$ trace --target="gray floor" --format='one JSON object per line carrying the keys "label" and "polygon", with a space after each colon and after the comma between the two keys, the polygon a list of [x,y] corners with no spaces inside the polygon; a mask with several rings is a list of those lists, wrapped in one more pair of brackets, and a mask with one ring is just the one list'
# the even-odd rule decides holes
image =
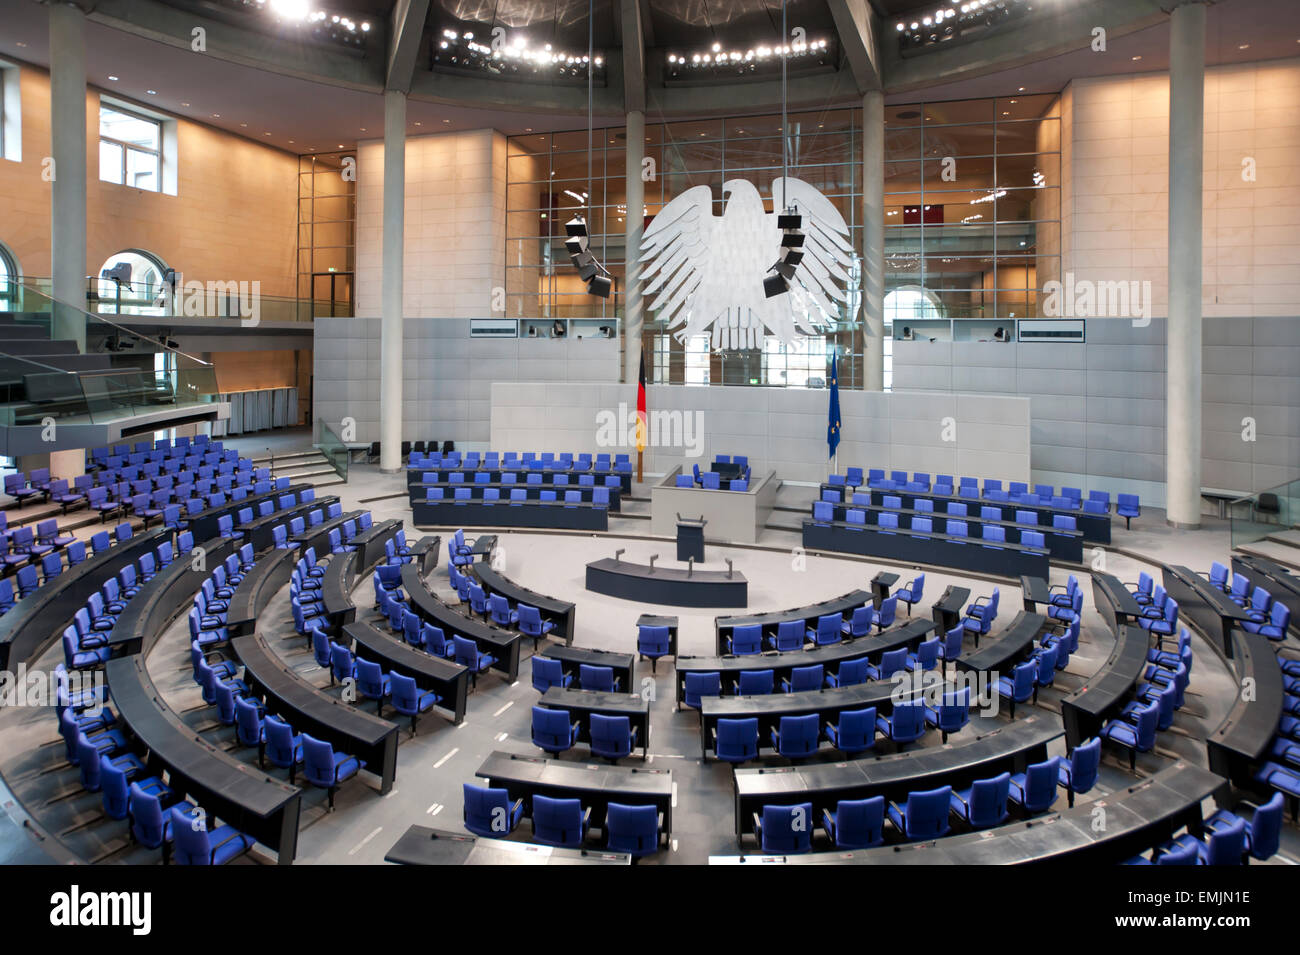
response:
{"label": "gray floor", "polygon": [[[416,737],[402,733],[395,788],[380,798],[375,777],[364,774],[339,789],[336,813],[326,813],[324,792],[305,788],[298,863],[376,864],[407,827],[415,823],[459,830],[462,786],[492,750],[536,754],[529,738],[530,707],[537,695],[530,685],[530,663],[523,661],[518,683],[509,686],[495,673],[484,675],[470,697],[466,722],[457,728],[436,715],[422,720]],[[629,651],[635,646],[635,618],[646,609],[642,604],[587,593],[582,584],[584,563],[625,547],[627,559],[672,558],[672,542],[646,539],[649,495],[640,488],[609,528],[619,541],[588,533],[501,533],[505,572],[519,584],[577,603],[575,645]],[[157,855],[128,844],[125,825],[103,817],[98,796],[81,792],[76,771],[67,766],[50,709],[0,709],[0,774],[43,829],[80,859],[132,863],[157,861]],[[637,666],[637,680],[652,680],[650,763],[672,769],[675,791],[673,847],[642,864],[703,863],[710,854],[734,854],[731,769],[728,765],[699,759],[697,714],[674,710],[671,660],[662,660],[654,677],[648,662]],[[800,606],[863,586],[884,564],[852,558],[801,555],[796,527],[816,488],[783,487],[775,514],[758,547],[710,545],[707,566],[719,568],[728,556],[749,580],[751,611]],[[1098,558],[1124,581],[1156,562],[1171,558],[1199,570],[1228,556],[1227,523],[1211,522],[1195,533],[1168,531],[1159,512],[1146,512],[1131,533],[1118,523],[1113,547]],[[1187,702],[1171,730],[1160,735],[1157,751],[1138,758],[1139,773],[1152,773],[1171,758],[1185,758],[1204,765],[1204,737],[1223,720],[1236,687],[1221,660],[1196,637],[1196,663]],[[237,748],[232,729],[220,727],[190,678],[185,619],[170,627],[147,662],[169,705],[209,738],[223,743],[239,758],[254,761],[255,751]],[[348,484],[327,488],[349,507],[367,506],[378,520],[393,517],[406,520],[411,541],[420,535],[411,526],[403,475],[381,475],[373,465],[355,464]],[[1040,693],[1040,708],[1058,711],[1060,697],[1078,687],[1108,656],[1113,643],[1085,588],[1085,617],[1080,649],[1054,687]],[[327,688],[329,681],[291,626],[287,588],[275,597],[260,626],[271,645],[309,682]],[[952,582],[961,582],[979,596],[1001,586],[1004,624],[1021,604],[1017,586],[927,570],[927,603]],[[679,610],[682,653],[713,653],[713,610]],[[311,436],[305,433],[226,439],[226,444],[258,458],[269,445],[280,455],[308,445]],[[0,828],[0,861],[30,860],[31,840],[11,826]],[[1102,797],[1130,780],[1127,765],[1107,756],[1099,785],[1084,801]],[[361,618],[378,620],[368,579],[354,593]],[[1294,863],[1300,853],[1300,833],[1290,825],[1278,862]],[[442,596],[451,597],[442,563],[430,583]],[[588,751],[580,745],[564,759],[586,760]],[[784,765],[786,761],[770,755],[751,765]],[[39,663],[52,667],[61,654],[52,649]],[[938,745],[938,733],[929,733],[919,745]],[[1053,570],[1052,583],[1065,583],[1066,572]],[[529,827],[524,821],[514,838],[528,839]],[[270,860],[256,852],[244,863]],[[908,579],[914,570],[894,567]],[[841,758],[824,749],[823,760]]]}

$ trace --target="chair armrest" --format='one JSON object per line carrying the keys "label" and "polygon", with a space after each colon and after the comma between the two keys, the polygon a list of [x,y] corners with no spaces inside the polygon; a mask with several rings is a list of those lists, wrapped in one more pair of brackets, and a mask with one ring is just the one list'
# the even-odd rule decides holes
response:
{"label": "chair armrest", "polygon": [[582,819],[584,829],[588,826],[592,810],[591,807],[585,807]]}
{"label": "chair armrest", "polygon": [[762,825],[761,816],[757,813],[752,813],[755,833],[761,834]]}

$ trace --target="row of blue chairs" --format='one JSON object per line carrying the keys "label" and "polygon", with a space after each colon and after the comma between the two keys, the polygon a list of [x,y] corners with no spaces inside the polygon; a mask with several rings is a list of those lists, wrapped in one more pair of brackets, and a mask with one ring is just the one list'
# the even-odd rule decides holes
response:
{"label": "row of blue chairs", "polygon": [[723,488],[720,475],[715,471],[704,472],[699,480],[695,479],[690,475],[678,474],[675,480],[675,486],[681,488],[690,488],[698,486],[704,489],[739,491],[743,492],[748,490],[749,483],[747,478],[732,479],[728,481],[725,488]]}
{"label": "row of blue chairs", "polygon": [[[867,522],[867,511],[859,508],[847,508],[844,523],[851,529],[864,530],[871,525],[878,533],[890,534],[905,533],[909,536],[928,536],[938,533],[957,538],[969,538],[972,542],[999,549],[1016,545],[1008,543],[1005,527],[974,521],[975,528],[981,532],[981,536],[971,536],[971,521],[948,519],[937,529],[933,518],[917,515],[911,516],[906,527],[900,523],[900,515],[887,511],[875,511],[876,522],[869,526]],[[812,518],[814,522],[825,525],[835,523],[832,502],[818,501],[813,503]],[[1045,538],[1043,532],[1024,530],[1020,532],[1019,547],[1041,550],[1045,548]],[[1072,517],[1054,517],[1054,525],[1057,529],[1076,530],[1076,524]]]}
{"label": "row of blue chairs", "polygon": [[[483,587],[468,575],[459,571],[454,563],[448,562],[449,581],[461,604],[468,604],[471,612],[505,629],[516,629],[524,635],[532,638],[535,650],[541,639],[551,632],[555,625],[553,621],[543,620],[537,607],[519,602],[513,607],[505,596],[498,594],[487,594]],[[453,547],[455,542],[448,542]]]}
{"label": "row of blue chairs", "polygon": [[1241,626],[1249,632],[1257,633],[1278,641],[1285,640],[1290,621],[1291,612],[1288,606],[1274,599],[1272,593],[1262,586],[1252,585],[1249,579],[1243,575],[1233,572],[1229,581],[1229,569],[1221,563],[1213,561],[1208,578],[1211,584],[1224,593],[1235,603],[1247,611],[1250,619],[1241,622]]}
{"label": "row of blue chairs", "polygon": [[1249,820],[1233,810],[1219,809],[1204,822],[1205,833],[1202,838],[1188,832],[1154,847],[1150,855],[1140,854],[1127,861],[1128,865],[1236,865],[1247,863],[1250,858],[1266,860],[1279,850],[1283,815],[1283,796],[1279,791],[1263,806],[1244,801],[1236,810],[1251,810]]}
{"label": "row of blue chairs", "polygon": [[136,442],[132,445],[122,444],[91,449],[88,456],[88,463],[100,462],[114,455],[123,456],[133,453],[150,453],[159,450],[169,455],[187,454],[194,450],[209,450],[222,451],[224,446],[222,441],[213,441],[211,437],[206,435],[197,435],[192,438],[188,436],[180,436],[174,439],[155,439],[152,444],[148,441]]}
{"label": "row of blue chairs", "polygon": [[[894,490],[939,496],[953,496],[1007,503],[1018,503],[1072,510],[1082,510],[1092,513],[1110,513],[1110,495],[1109,491],[1091,491],[1085,502],[1081,488],[1062,487],[1058,495],[1053,485],[1035,484],[1032,490],[1027,482],[1009,481],[1005,490],[1000,479],[984,479],[982,492],[978,478],[962,476],[958,482],[952,475],[938,474],[932,482],[930,473],[893,470],[887,477],[883,469],[869,469],[865,476],[862,468],[850,467],[844,475],[830,474],[826,483],[854,488],[866,486],[873,490]],[[1126,525],[1134,517],[1140,516],[1139,495],[1122,493],[1116,498],[1116,514],[1126,518]]]}
{"label": "row of blue chairs", "polygon": [[435,452],[423,455],[413,451],[408,457],[407,467],[416,469],[437,468],[472,472],[480,469],[497,470],[529,471],[533,470],[606,473],[610,472],[631,473],[630,455],[621,453],[612,457],[608,454],[537,453],[528,452],[521,455],[511,452],[503,454],[493,451],[484,453],[455,451],[450,453]]}
{"label": "row of blue chairs", "polygon": [[[937,513],[942,516],[964,520],[972,518],[979,522],[987,521],[1007,522],[1006,512],[1001,506],[989,504],[978,504],[978,513],[972,514],[969,510],[976,505],[961,501],[938,502],[944,505],[942,511],[935,512],[935,501],[927,498],[918,498],[913,501],[912,510],[919,516],[931,517]],[[883,495],[881,505],[872,505],[870,494],[842,492],[825,488],[821,493],[821,502],[833,504],[849,504],[866,511],[903,510],[901,496]],[[1015,509],[1011,523],[1032,528],[1040,526],[1039,512]],[[1077,518],[1067,514],[1053,514],[1051,527],[1057,530],[1077,530]],[[848,518],[852,521],[862,524],[862,519]]]}
{"label": "row of blue chairs", "polygon": [[[605,846],[609,851],[626,853],[638,858],[653,854],[659,850],[662,815],[655,806],[610,802],[602,825],[606,838]],[[579,799],[558,799],[535,794],[528,802],[534,842],[550,846],[580,848],[586,840],[591,823],[591,809],[582,806]],[[473,834],[487,838],[504,838],[514,832],[525,812],[525,800],[510,801],[508,790],[463,784],[464,827]]]}
{"label": "row of blue chairs", "polygon": [[[1028,766],[1023,773],[1004,772],[957,790],[948,785],[909,794],[901,805],[880,796],[857,800],[839,800],[834,810],[824,808],[820,822],[834,848],[852,850],[885,845],[887,824],[903,842],[941,838],[950,832],[955,819],[968,830],[982,830],[1000,825],[1010,818],[1012,805],[1025,817],[1049,812],[1058,797],[1058,787],[1066,788],[1072,805],[1075,794],[1088,792],[1096,784],[1101,742],[1095,738],[1082,742],[1066,760],[1059,756]],[[812,802],[790,805],[763,805],[761,813],[754,813],[754,829],[764,854],[801,854],[811,851],[815,824]]]}
{"label": "row of blue chairs", "polygon": [[[612,716],[593,713],[590,717],[590,747],[592,755],[614,762],[630,755],[638,744],[638,731],[627,716]],[[532,742],[546,753],[557,755],[572,748],[579,736],[580,724],[571,720],[570,712],[564,709],[534,706],[532,710]]]}
{"label": "row of blue chairs", "polygon": [[1186,628],[1180,628],[1175,647],[1166,649],[1164,637],[1159,635],[1156,644],[1148,652],[1143,678],[1136,685],[1133,699],[1124,706],[1118,718],[1106,722],[1100,733],[1102,740],[1115,744],[1128,753],[1131,771],[1136,771],[1136,754],[1154,749],[1157,733],[1171,728],[1176,713],[1184,704],[1194,657],[1189,633]]}
{"label": "row of blue chairs", "polygon": [[531,487],[567,488],[572,487],[621,487],[621,481],[617,475],[607,475],[597,484],[598,475],[587,473],[578,474],[576,481],[570,482],[570,474],[561,472],[545,473],[536,471],[524,474],[509,472],[502,473],[498,482],[493,482],[489,471],[470,472],[460,471],[449,472],[447,482],[438,482],[439,471],[427,471],[421,478],[421,485],[461,485],[465,484],[486,485],[498,484],[505,485],[525,485]]}
{"label": "row of blue chairs", "polygon": [[[468,504],[472,502],[490,505],[505,501],[512,505],[522,505],[529,499],[526,491],[521,488],[509,489],[508,498],[501,498],[501,489],[490,487],[484,489],[481,497],[473,498],[471,489],[467,487],[455,488],[451,497],[447,498],[444,487],[431,487],[426,489],[424,499],[431,502],[439,502],[450,500],[458,504]],[[609,488],[599,487],[592,490],[591,506],[606,509],[609,505]],[[569,506],[576,506],[584,503],[582,491],[570,489],[564,492],[563,503]],[[542,502],[559,502],[557,490],[542,490],[536,499]]]}

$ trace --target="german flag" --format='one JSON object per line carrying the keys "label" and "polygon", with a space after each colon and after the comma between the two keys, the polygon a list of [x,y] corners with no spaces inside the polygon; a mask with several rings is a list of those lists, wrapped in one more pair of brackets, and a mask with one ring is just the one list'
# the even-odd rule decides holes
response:
{"label": "german flag", "polygon": [[647,422],[646,385],[644,361],[644,352],[640,358],[637,404],[636,447],[638,453],[643,452],[646,446]]}

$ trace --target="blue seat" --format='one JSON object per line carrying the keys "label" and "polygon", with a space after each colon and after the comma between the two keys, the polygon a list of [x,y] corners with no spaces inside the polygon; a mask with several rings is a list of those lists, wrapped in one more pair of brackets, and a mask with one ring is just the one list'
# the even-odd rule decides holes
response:
{"label": "blue seat", "polygon": [[554,622],[549,620],[542,621],[538,608],[521,602],[517,604],[518,624],[520,632],[525,635],[533,638],[535,649],[539,640],[554,629]]}
{"label": "blue seat", "polygon": [[792,805],[763,805],[761,814],[754,813],[755,833],[759,840],[762,852],[768,854],[801,854],[810,851],[813,822],[811,802]]}
{"label": "blue seat", "polygon": [[824,669],[822,664],[792,668],[789,679],[782,678],[782,691],[786,693],[820,690],[823,684],[824,676]]}
{"label": "blue seat", "polygon": [[1068,759],[1062,761],[1059,768],[1058,783],[1067,790],[1068,806],[1073,807],[1075,794],[1089,792],[1097,782],[1101,751],[1101,741],[1099,737],[1093,737],[1075,746]]}
{"label": "blue seat", "polygon": [[267,716],[263,723],[263,731],[265,738],[265,758],[277,767],[290,769],[290,783],[296,781],[296,769],[303,759],[302,736],[293,733],[292,727],[287,723],[273,716]]}
{"label": "blue seat", "polygon": [[820,735],[819,726],[820,718],[816,713],[802,716],[784,716],[780,718],[778,729],[771,731],[772,745],[781,756],[794,759],[802,758],[815,754],[819,746]]}
{"label": "blue seat", "polygon": [[920,643],[915,653],[907,653],[906,658],[906,669],[913,672],[933,670],[938,664],[939,653],[941,646],[941,641],[937,636]]}
{"label": "blue seat", "polygon": [[976,780],[969,788],[953,791],[949,801],[953,812],[973,829],[984,829],[1002,824],[1009,816],[1008,804],[1011,776],[1010,772],[1004,772],[999,775],[988,779]]}
{"label": "blue seat", "polygon": [[823,810],[823,828],[837,848],[848,850],[872,848],[884,844],[885,799],[882,795],[865,799],[838,801],[834,810]]}
{"label": "blue seat", "polygon": [[1175,845],[1184,849],[1195,848],[1198,865],[1241,865],[1245,856],[1248,833],[1245,820],[1240,818],[1224,819],[1217,825],[1206,829],[1207,838],[1203,841],[1190,833],[1173,840]]}
{"label": "blue seat", "polygon": [[970,723],[970,687],[966,686],[960,690],[944,692],[936,708],[926,704],[924,710],[926,723],[940,730],[943,743],[946,743],[950,733],[958,732]]}
{"label": "blue seat", "polygon": [[817,646],[830,645],[841,641],[841,628],[843,624],[842,614],[837,613],[819,616],[816,629],[807,628],[805,636]]}
{"label": "blue seat", "polygon": [[896,673],[906,669],[908,652],[905,646],[883,652],[879,665],[868,664],[866,672],[870,680],[887,680]]}
{"label": "blue seat", "polygon": [[868,604],[861,607],[855,608],[850,620],[842,623],[841,628],[841,634],[854,639],[869,635],[874,622],[875,614],[874,607]]}
{"label": "blue seat", "polygon": [[356,686],[360,698],[375,699],[377,704],[376,715],[383,718],[383,701],[391,695],[391,677],[383,673],[380,664],[358,658],[356,662]]}
{"label": "blue seat", "polygon": [[910,793],[903,808],[890,801],[887,811],[888,816],[898,832],[908,841],[937,838],[946,835],[950,828],[949,815],[952,792],[951,786],[946,785],[932,790]]}
{"label": "blue seat", "polygon": [[825,679],[827,687],[836,688],[843,686],[857,685],[867,682],[869,678],[868,671],[870,663],[868,658],[863,657],[858,659],[845,661],[840,664],[836,673],[827,674]]}
{"label": "blue seat", "polygon": [[531,659],[532,671],[532,686],[542,694],[555,685],[566,689],[572,682],[572,675],[564,672],[561,661],[543,656],[534,655]]}
{"label": "blue seat", "polygon": [[762,653],[762,634],[760,624],[742,626],[734,627],[730,636],[725,638],[727,653],[735,655],[746,655]]}
{"label": "blue seat", "polygon": [[328,811],[334,810],[334,794],[341,783],[358,774],[366,764],[353,756],[342,753],[336,753],[330,743],[316,739],[303,732],[302,738],[304,775],[311,784],[327,789]]}
{"label": "blue seat", "polygon": [[878,716],[876,722],[878,731],[898,745],[916,741],[925,733],[925,720],[924,705],[922,701],[897,703],[889,716]]}
{"label": "blue seat", "polygon": [[721,679],[719,671],[709,671],[705,672],[689,672],[684,675],[682,706],[699,709],[701,698],[706,696],[717,697],[721,695]]}
{"label": "blue seat", "polygon": [[734,695],[741,696],[767,695],[774,692],[775,678],[773,669],[765,669],[763,670],[746,670],[740,671],[738,680],[733,683]]}
{"label": "blue seat", "polygon": [[608,805],[604,827],[607,839],[606,847],[609,851],[626,853],[636,858],[652,854],[659,850],[661,815],[654,805],[629,805],[612,802]]}
{"label": "blue seat", "polygon": [[1243,808],[1250,808],[1254,813],[1245,826],[1245,850],[1251,856],[1262,861],[1270,858],[1279,851],[1281,831],[1283,823],[1284,800],[1282,792],[1275,792],[1269,801],[1261,805],[1244,802],[1234,811],[1219,809],[1206,820],[1205,825],[1208,830],[1213,831],[1232,825],[1240,818],[1239,811]]}
{"label": "blue seat", "polygon": [[908,586],[899,588],[895,592],[893,596],[907,605],[907,614],[910,618],[912,604],[922,601],[925,579],[925,574],[919,574]]}
{"label": "blue seat", "polygon": [[584,841],[589,823],[591,810],[583,807],[578,799],[556,799],[536,794],[532,799],[532,813],[533,837],[536,842],[558,847],[579,848]]}
{"label": "blue seat", "polygon": [[613,761],[629,756],[637,744],[637,729],[631,726],[629,716],[610,716],[593,713],[590,717],[590,746],[592,754]]}
{"label": "blue seat", "polygon": [[718,759],[734,763],[741,763],[758,756],[758,718],[741,719],[719,719],[713,731],[714,754]]}
{"label": "blue seat", "polygon": [[874,747],[877,723],[875,706],[858,710],[847,710],[839,713],[838,723],[825,723],[825,731],[827,738],[836,749],[851,755],[865,751]]}
{"label": "blue seat", "polygon": [[1159,702],[1153,701],[1142,707],[1132,714],[1133,723],[1122,719],[1111,720],[1103,726],[1100,735],[1103,740],[1110,740],[1128,751],[1131,771],[1136,771],[1136,753],[1150,751],[1154,746],[1160,707]]}
{"label": "blue seat", "polygon": [[579,670],[579,686],[584,690],[615,693],[620,691],[620,680],[615,677],[612,667],[581,664]]}
{"label": "blue seat", "polygon": [[1007,699],[1010,705],[1009,710],[1010,719],[1015,719],[1015,704],[1024,702],[1033,697],[1039,666],[1036,660],[1028,660],[1015,666],[1010,676],[1005,675],[999,676],[994,687],[999,697]]}
{"label": "blue seat", "polygon": [[1028,814],[1048,811],[1057,798],[1057,789],[1059,777],[1060,757],[1052,757],[1046,761],[1029,765],[1024,773],[1012,774],[1010,785],[1010,800]]}
{"label": "blue seat", "polygon": [[471,639],[457,635],[453,638],[454,642],[454,659],[456,663],[466,667],[470,670],[471,678],[475,685],[478,674],[485,671],[497,662],[497,658],[490,654],[479,651],[476,643]]}
{"label": "blue seat", "polygon": [[779,651],[784,652],[802,649],[805,641],[805,623],[796,619],[780,622],[776,636],[768,639],[770,647]]}
{"label": "blue seat", "polygon": [[391,684],[391,704],[396,712],[411,717],[410,732],[414,734],[419,714],[428,710],[441,701],[441,697],[432,690],[420,691],[414,679],[394,672],[389,677]]}
{"label": "blue seat", "polygon": [[1116,511],[1117,515],[1125,518],[1126,522],[1126,528],[1131,527],[1131,519],[1140,516],[1140,508],[1138,495],[1120,493],[1117,497],[1117,504]]}
{"label": "blue seat", "polygon": [[657,660],[662,657],[669,655],[671,648],[670,628],[666,626],[638,626],[637,652],[639,657],[651,659],[652,665],[652,672],[656,672]]}
{"label": "blue seat", "polygon": [[570,721],[570,714],[568,710],[534,706],[532,710],[532,742],[546,752],[556,754],[566,751],[574,745],[580,732],[580,723]]}
{"label": "blue seat", "polygon": [[223,865],[251,849],[255,840],[229,825],[222,825],[209,832],[205,819],[178,807],[170,809],[170,828],[174,838],[173,859],[178,865]]}

